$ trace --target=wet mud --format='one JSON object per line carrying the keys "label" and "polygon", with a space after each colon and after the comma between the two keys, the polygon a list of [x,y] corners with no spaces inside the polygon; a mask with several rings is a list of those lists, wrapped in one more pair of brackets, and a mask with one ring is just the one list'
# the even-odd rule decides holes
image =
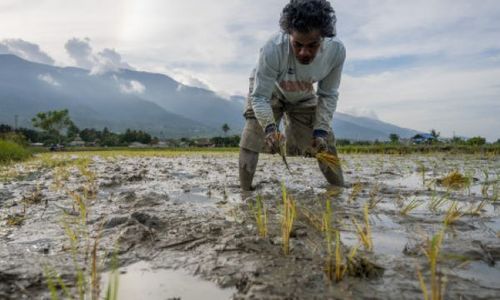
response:
{"label": "wet mud", "polygon": [[[310,158],[288,158],[291,175],[278,156],[264,155],[260,159],[255,180],[256,191],[240,192],[238,179],[237,154],[212,154],[190,153],[169,157],[130,156],[87,154],[82,164],[82,154],[60,154],[9,167],[0,184],[0,299],[51,299],[47,284],[47,270],[55,270],[71,289],[75,289],[75,265],[90,266],[93,257],[97,257],[100,273],[108,274],[114,256],[120,264],[122,287],[147,286],[139,294],[147,299],[207,299],[423,299],[416,269],[421,271],[425,282],[429,284],[430,270],[425,248],[432,236],[444,229],[444,236],[438,262],[438,272],[443,278],[445,299],[498,299],[500,295],[500,224],[499,191],[500,161],[498,156],[464,155],[341,155],[347,187],[339,191],[328,185],[320,172],[316,161]],[[339,232],[340,250],[346,257],[353,248],[358,249],[352,264],[341,281],[330,280],[325,269],[329,253],[323,219],[327,200],[331,202],[331,227]],[[282,254],[282,181],[296,203],[297,214],[290,237],[290,254]],[[355,224],[363,225],[365,205],[368,205],[373,248],[370,252],[360,241]],[[267,210],[267,237],[259,237],[253,208],[259,195]],[[441,185],[442,178],[456,170],[471,180],[466,187],[452,189]],[[454,200],[461,215],[444,228],[444,220]],[[72,242],[68,232],[68,227],[79,236]],[[133,293],[124,289],[124,296]],[[186,277],[194,279],[188,285]],[[107,285],[104,274],[102,286]]]}

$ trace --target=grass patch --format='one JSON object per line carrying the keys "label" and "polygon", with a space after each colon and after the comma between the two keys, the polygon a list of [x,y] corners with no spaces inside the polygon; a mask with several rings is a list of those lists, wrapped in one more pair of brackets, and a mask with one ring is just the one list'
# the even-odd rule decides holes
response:
{"label": "grass patch", "polygon": [[25,160],[31,157],[31,153],[27,150],[21,146],[15,143],[10,141],[0,140],[0,164],[7,164],[13,162]]}

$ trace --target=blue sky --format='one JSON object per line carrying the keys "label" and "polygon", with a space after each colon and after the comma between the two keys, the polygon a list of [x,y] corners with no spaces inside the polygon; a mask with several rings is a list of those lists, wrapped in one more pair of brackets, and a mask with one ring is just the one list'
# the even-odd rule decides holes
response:
{"label": "blue sky", "polygon": [[[415,1],[375,0],[331,1],[337,13],[337,34],[347,47],[347,57],[340,92],[338,111],[377,118],[405,127],[426,131],[434,128],[446,136],[458,135],[469,136],[482,135],[493,141],[500,137],[500,1],[429,0]],[[279,30],[278,21],[281,9],[288,1],[258,0],[220,0],[216,1],[184,0],[145,1],[141,0],[103,1],[33,0],[1,0],[0,5],[0,17],[2,24],[0,35],[0,52],[12,52],[29,59],[62,66],[80,65],[98,72],[117,67],[130,66],[137,69],[165,73],[186,84],[209,88],[225,96],[236,94],[244,95],[247,89],[247,77],[257,58],[258,50],[271,34]]]}

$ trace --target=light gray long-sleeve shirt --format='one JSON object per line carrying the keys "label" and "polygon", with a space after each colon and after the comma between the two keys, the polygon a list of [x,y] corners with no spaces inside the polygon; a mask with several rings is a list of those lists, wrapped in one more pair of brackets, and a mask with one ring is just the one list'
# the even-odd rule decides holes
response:
{"label": "light gray long-sleeve shirt", "polygon": [[[271,124],[275,123],[270,102],[273,93],[281,95],[287,103],[292,105],[309,99],[313,99],[317,96],[316,116],[314,129],[330,131],[332,118],[337,106],[338,92],[345,55],[345,48],[342,42],[336,38],[325,38],[322,42],[317,54],[313,61],[307,65],[300,64],[293,54],[288,34],[281,32],[272,36],[261,49],[257,65],[255,69],[255,79],[253,91],[250,97],[251,104],[256,117],[263,129]],[[317,90],[314,90],[314,83],[318,83]]]}

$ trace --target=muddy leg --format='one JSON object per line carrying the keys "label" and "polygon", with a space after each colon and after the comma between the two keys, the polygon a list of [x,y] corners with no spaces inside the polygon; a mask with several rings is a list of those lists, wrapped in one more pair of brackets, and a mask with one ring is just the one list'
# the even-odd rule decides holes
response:
{"label": "muddy leg", "polygon": [[252,190],[252,183],[258,161],[259,153],[249,150],[240,147],[239,162],[239,171],[240,185],[241,189],[247,191]]}
{"label": "muddy leg", "polygon": [[[340,165],[337,167],[332,168],[323,163],[322,163],[318,161],[319,167],[324,176],[329,183],[334,186],[344,187],[345,186],[344,182],[343,173],[342,169]],[[335,146],[330,144],[329,146],[328,144],[328,152],[337,155],[337,151]]]}

